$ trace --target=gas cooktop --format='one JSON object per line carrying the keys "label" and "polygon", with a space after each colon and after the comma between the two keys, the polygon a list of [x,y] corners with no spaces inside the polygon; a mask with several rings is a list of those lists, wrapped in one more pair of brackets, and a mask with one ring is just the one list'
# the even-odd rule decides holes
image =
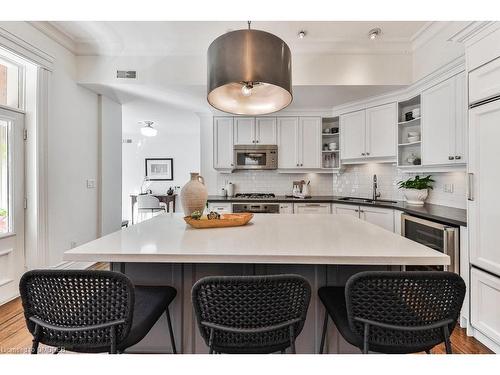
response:
{"label": "gas cooktop", "polygon": [[235,198],[255,199],[266,199],[275,198],[275,194],[271,193],[237,193],[236,195],[235,193]]}

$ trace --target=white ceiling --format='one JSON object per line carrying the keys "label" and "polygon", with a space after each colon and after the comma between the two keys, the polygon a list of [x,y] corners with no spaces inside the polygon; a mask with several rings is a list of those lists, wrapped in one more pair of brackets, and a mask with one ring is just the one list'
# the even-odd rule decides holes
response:
{"label": "white ceiling", "polygon": [[[158,56],[175,55],[204,55],[211,42],[220,35],[231,30],[246,28],[246,21],[230,22],[210,22],[136,21],[60,21],[49,23],[68,38],[75,47],[75,52],[80,55],[137,56],[154,55]],[[412,49],[412,42],[417,34],[430,23],[426,22],[408,21],[359,21],[305,22],[300,21],[286,22],[260,22],[252,22],[252,28],[264,30],[279,35],[290,47],[293,54],[360,53],[409,53]],[[368,39],[367,35],[369,30],[376,27],[382,28],[382,36],[374,41]],[[307,32],[306,38],[300,39],[296,36],[301,29]]]}

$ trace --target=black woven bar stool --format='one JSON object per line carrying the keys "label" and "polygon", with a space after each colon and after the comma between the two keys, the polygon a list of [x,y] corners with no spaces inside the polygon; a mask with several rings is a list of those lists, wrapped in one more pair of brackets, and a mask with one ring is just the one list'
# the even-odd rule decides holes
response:
{"label": "black woven bar stool", "polygon": [[39,343],[71,351],[90,353],[108,352],[113,353],[122,352],[127,348],[134,345],[143,339],[164,312],[166,314],[172,349],[176,352],[175,344],[168,307],[176,295],[176,290],[168,286],[133,286],[129,278],[120,273],[108,271],[52,270],[34,270],[24,274],[20,282],[20,290],[27,326],[33,337],[32,353],[37,354]]}
{"label": "black woven bar stool", "polygon": [[370,350],[383,353],[414,353],[424,351],[428,353],[435,346],[444,342],[447,353],[452,354],[450,336],[456,324],[465,295],[465,283],[459,275],[449,272],[419,271],[411,272],[361,272],[351,277],[345,287],[323,287],[318,290],[318,294],[326,309],[320,352],[323,352],[328,320],[328,315],[332,318],[342,336],[351,344],[361,349],[364,354]]}
{"label": "black woven bar stool", "polygon": [[200,279],[192,288],[192,299],[199,329],[205,342],[209,347],[210,353],[263,353],[283,352],[289,348],[295,354],[295,341],[303,327],[310,299],[311,291],[310,285],[303,277],[296,275],[277,275],[275,276],[248,276],[208,277]]}

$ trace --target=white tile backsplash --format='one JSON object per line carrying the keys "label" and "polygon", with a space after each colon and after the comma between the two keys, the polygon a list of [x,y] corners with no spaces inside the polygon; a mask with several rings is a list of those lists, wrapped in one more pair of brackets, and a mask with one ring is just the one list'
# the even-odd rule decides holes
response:
{"label": "white tile backsplash", "polygon": [[231,182],[235,185],[235,193],[273,193],[277,195],[286,195],[291,194],[293,181],[302,180],[306,181],[311,181],[310,186],[312,195],[331,195],[333,182],[331,174],[306,173],[300,174],[289,174],[279,173],[275,171],[240,171],[229,174],[218,174],[217,183],[217,193],[220,194],[221,189],[226,183]]}
{"label": "white tile backsplash", "polygon": [[[378,184],[378,190],[381,194],[382,199],[404,200],[401,190],[396,186],[399,181],[415,176],[417,173],[402,173],[392,164],[369,164],[346,166],[340,174],[319,174],[315,173],[293,174],[285,174],[274,171],[240,171],[229,174],[218,173],[217,180],[217,194],[220,194],[221,188],[231,181],[235,186],[235,193],[273,193],[277,195],[291,194],[293,180],[300,180],[311,181],[311,195],[332,195],[362,197],[372,197],[372,187],[373,175],[377,174]],[[436,204],[460,208],[466,208],[466,172],[448,172],[444,173],[430,173],[435,181],[434,189],[429,191],[428,203]],[[444,192],[444,184],[453,185],[453,193]],[[418,173],[420,175],[427,175],[424,173]]]}
{"label": "white tile backsplash", "polygon": [[[428,203],[436,204],[460,208],[466,208],[466,172],[427,173],[402,173],[394,165],[386,164],[366,164],[362,165],[354,165],[346,167],[341,174],[333,176],[333,194],[337,195],[361,197],[372,197],[372,190],[373,174],[377,175],[379,191],[382,199],[403,200],[402,190],[398,189],[397,183],[402,180],[419,175],[424,175],[431,174],[435,181],[434,185],[434,189],[429,191]],[[453,185],[453,193],[444,192],[444,184]]]}

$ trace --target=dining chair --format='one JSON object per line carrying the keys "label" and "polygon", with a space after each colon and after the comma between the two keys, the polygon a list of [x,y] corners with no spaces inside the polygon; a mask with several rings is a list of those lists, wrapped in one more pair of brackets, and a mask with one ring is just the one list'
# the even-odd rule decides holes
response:
{"label": "dining chair", "polygon": [[128,277],[118,272],[91,270],[34,270],[25,273],[20,280],[20,291],[27,328],[33,336],[32,354],[36,354],[40,343],[57,348],[56,352],[63,348],[69,351],[91,353],[107,352],[113,354],[123,352],[143,339],[161,316],[165,312],[173,354],[177,353],[169,311],[169,306],[177,294],[176,289],[169,286],[134,286]]}
{"label": "dining chair", "polygon": [[206,277],[197,281],[192,288],[192,300],[199,329],[202,337],[209,348],[209,353],[234,353],[241,354],[246,353],[261,354],[277,352],[285,353],[288,348],[295,354],[295,341],[303,329],[311,294],[311,289],[307,280],[297,275],[276,275],[272,276],[232,276]]}
{"label": "dining chair", "polygon": [[318,294],[326,310],[319,353],[323,353],[329,315],[331,317],[340,333],[347,342],[361,349],[364,354],[370,351],[390,354],[395,353],[403,354],[405,353],[428,352],[437,345],[444,342],[448,354],[452,353],[450,337],[459,316],[465,294],[465,283],[458,274],[440,271],[413,271],[403,272],[369,271],[356,274],[348,280],[345,287],[326,286],[319,289]]}
{"label": "dining chair", "polygon": [[162,211],[166,211],[166,205],[160,202],[158,198],[150,194],[142,194],[137,196],[137,207],[139,219],[138,222],[143,221],[143,214],[150,213],[152,218],[155,215],[153,214]]}

